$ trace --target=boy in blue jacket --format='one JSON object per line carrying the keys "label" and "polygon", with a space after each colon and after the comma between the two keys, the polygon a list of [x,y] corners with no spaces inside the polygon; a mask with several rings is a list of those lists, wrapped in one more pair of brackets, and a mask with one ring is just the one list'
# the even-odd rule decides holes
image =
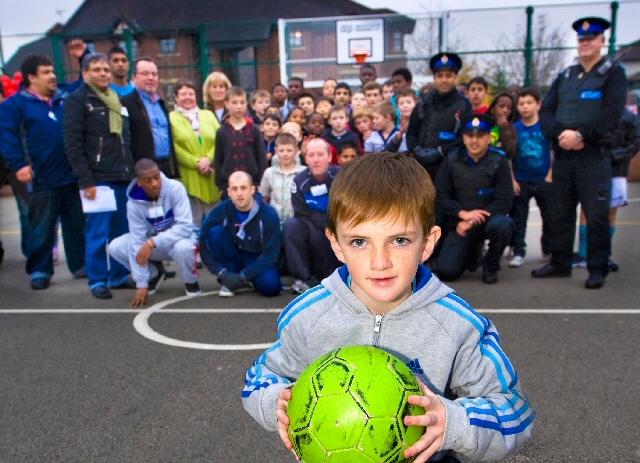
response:
{"label": "boy in blue jacket", "polygon": [[277,266],[281,245],[280,221],[275,209],[263,202],[253,183],[253,177],[245,171],[236,171],[229,176],[227,192],[229,199],[223,201],[213,209],[202,225],[200,242],[202,263],[215,275],[222,286],[219,292],[219,297],[231,297],[235,295],[235,291],[250,283],[259,294],[266,296],[277,296],[282,288]]}
{"label": "boy in blue jacket", "polygon": [[499,337],[492,323],[472,309],[463,299],[437,279],[422,263],[430,256],[441,231],[435,224],[435,191],[428,174],[415,160],[397,153],[373,153],[350,162],[336,176],[330,195],[327,234],[336,255],[345,265],[287,306],[278,318],[278,339],[248,370],[242,395],[245,408],[265,429],[277,431],[287,448],[293,448],[286,431],[289,420],[286,413],[292,385],[307,366],[319,357],[337,348],[356,345],[372,345],[391,352],[408,364],[419,380],[423,396],[410,396],[408,401],[426,409],[425,415],[404,418],[405,425],[428,427],[419,441],[405,451],[404,456],[418,463],[433,461],[457,462],[458,455],[474,460],[500,459],[512,452],[530,436],[536,414],[522,392],[518,376],[499,344]]}

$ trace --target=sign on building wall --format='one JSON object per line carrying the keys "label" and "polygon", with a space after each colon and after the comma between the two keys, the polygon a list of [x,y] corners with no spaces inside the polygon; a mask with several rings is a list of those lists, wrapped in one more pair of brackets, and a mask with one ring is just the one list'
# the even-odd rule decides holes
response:
{"label": "sign on building wall", "polygon": [[384,18],[371,19],[337,20],[336,25],[337,61],[338,64],[356,64],[355,54],[367,53],[366,62],[384,62]]}

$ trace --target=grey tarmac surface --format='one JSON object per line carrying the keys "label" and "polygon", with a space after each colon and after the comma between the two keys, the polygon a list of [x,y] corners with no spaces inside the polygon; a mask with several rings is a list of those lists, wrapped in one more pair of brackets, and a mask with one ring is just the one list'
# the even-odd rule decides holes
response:
{"label": "grey tarmac surface", "polygon": [[[99,301],[91,297],[85,281],[72,280],[63,262],[59,263],[50,289],[37,292],[30,290],[19,248],[18,222],[13,198],[0,198],[0,236],[7,251],[0,273],[0,462],[295,462],[275,434],[264,431],[243,411],[240,398],[245,372],[262,350],[203,350],[166,345],[145,338],[134,329],[133,322],[138,312],[127,309],[133,291],[118,290],[111,301]],[[480,272],[468,273],[450,285],[472,305],[494,321],[500,333],[502,345],[515,366],[526,391],[538,413],[533,439],[505,462],[640,462],[640,405],[637,391],[640,384],[640,295],[638,277],[640,273],[640,200],[619,211],[613,258],[621,265],[621,272],[610,274],[603,289],[591,292],[582,287],[588,271],[576,268],[572,279],[532,280],[528,272],[542,263],[539,247],[540,219],[535,209],[531,214],[528,238],[529,255],[522,269],[509,269],[505,258],[498,285],[488,286],[480,283]],[[286,293],[268,300],[246,290],[230,300],[211,295],[176,302],[148,317],[150,329],[172,339],[209,344],[265,344],[275,341],[277,312],[294,298]],[[166,281],[151,303],[184,296],[180,278]],[[605,313],[527,313],[529,309],[601,310]],[[200,281],[204,291],[216,291],[219,287],[205,270]],[[629,198],[640,198],[640,184],[631,184]],[[49,309],[66,309],[71,313],[31,313]],[[272,309],[268,312],[241,313],[249,309]],[[513,309],[506,313],[490,312],[497,309]],[[623,309],[633,309],[635,313],[621,313]],[[236,314],[224,309],[241,309]]]}

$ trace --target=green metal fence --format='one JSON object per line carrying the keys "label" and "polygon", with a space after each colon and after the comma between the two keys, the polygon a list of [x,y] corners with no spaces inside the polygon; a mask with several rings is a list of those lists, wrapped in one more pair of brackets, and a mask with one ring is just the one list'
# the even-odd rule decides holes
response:
{"label": "green metal fence", "polygon": [[[607,33],[609,54],[613,55],[640,45],[640,31],[637,27],[637,20],[640,16],[640,0],[625,0],[612,2],[580,3],[538,6],[457,10],[401,15],[380,15],[384,19],[386,48],[384,61],[375,65],[380,80],[387,79],[396,67],[406,66],[413,72],[416,89],[432,80],[428,67],[428,60],[433,54],[443,51],[456,52],[462,56],[464,67],[460,74],[461,81],[479,74],[487,77],[495,92],[510,84],[548,86],[554,76],[575,59],[576,39],[570,25],[578,16],[601,16],[609,19],[613,25]],[[168,33],[161,30],[132,30],[125,28],[118,37],[111,31],[88,31],[80,37],[94,42],[98,51],[106,52],[112,44],[122,44],[131,61],[143,54],[150,54],[159,65],[161,82],[168,93],[175,80],[186,78],[201,84],[210,71],[219,70],[228,75],[232,82],[250,90],[257,88],[271,89],[274,83],[299,75],[317,86],[328,76],[357,85],[359,67],[349,64],[337,64],[336,40],[329,37],[336,29],[336,18],[282,19],[277,30],[274,20],[271,34],[278,34],[276,46],[274,37],[266,36],[261,44],[257,42],[235,47],[211,42],[211,33],[222,28],[248,29],[260,21],[246,21],[233,24],[209,23],[186,27],[172,26],[171,35],[186,44],[183,56],[147,53],[143,50],[146,39]],[[51,34],[56,74],[61,79],[73,79],[78,69],[65,54],[65,42],[74,37]],[[625,63],[630,77],[637,73],[640,82],[640,61]]]}

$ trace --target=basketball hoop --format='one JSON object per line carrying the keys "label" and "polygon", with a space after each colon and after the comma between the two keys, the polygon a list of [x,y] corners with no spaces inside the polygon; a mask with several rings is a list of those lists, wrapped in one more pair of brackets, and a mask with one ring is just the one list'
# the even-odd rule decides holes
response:
{"label": "basketball hoop", "polygon": [[365,64],[367,58],[369,54],[367,51],[355,51],[357,52],[353,52],[353,56],[355,59],[357,64],[360,65]]}

